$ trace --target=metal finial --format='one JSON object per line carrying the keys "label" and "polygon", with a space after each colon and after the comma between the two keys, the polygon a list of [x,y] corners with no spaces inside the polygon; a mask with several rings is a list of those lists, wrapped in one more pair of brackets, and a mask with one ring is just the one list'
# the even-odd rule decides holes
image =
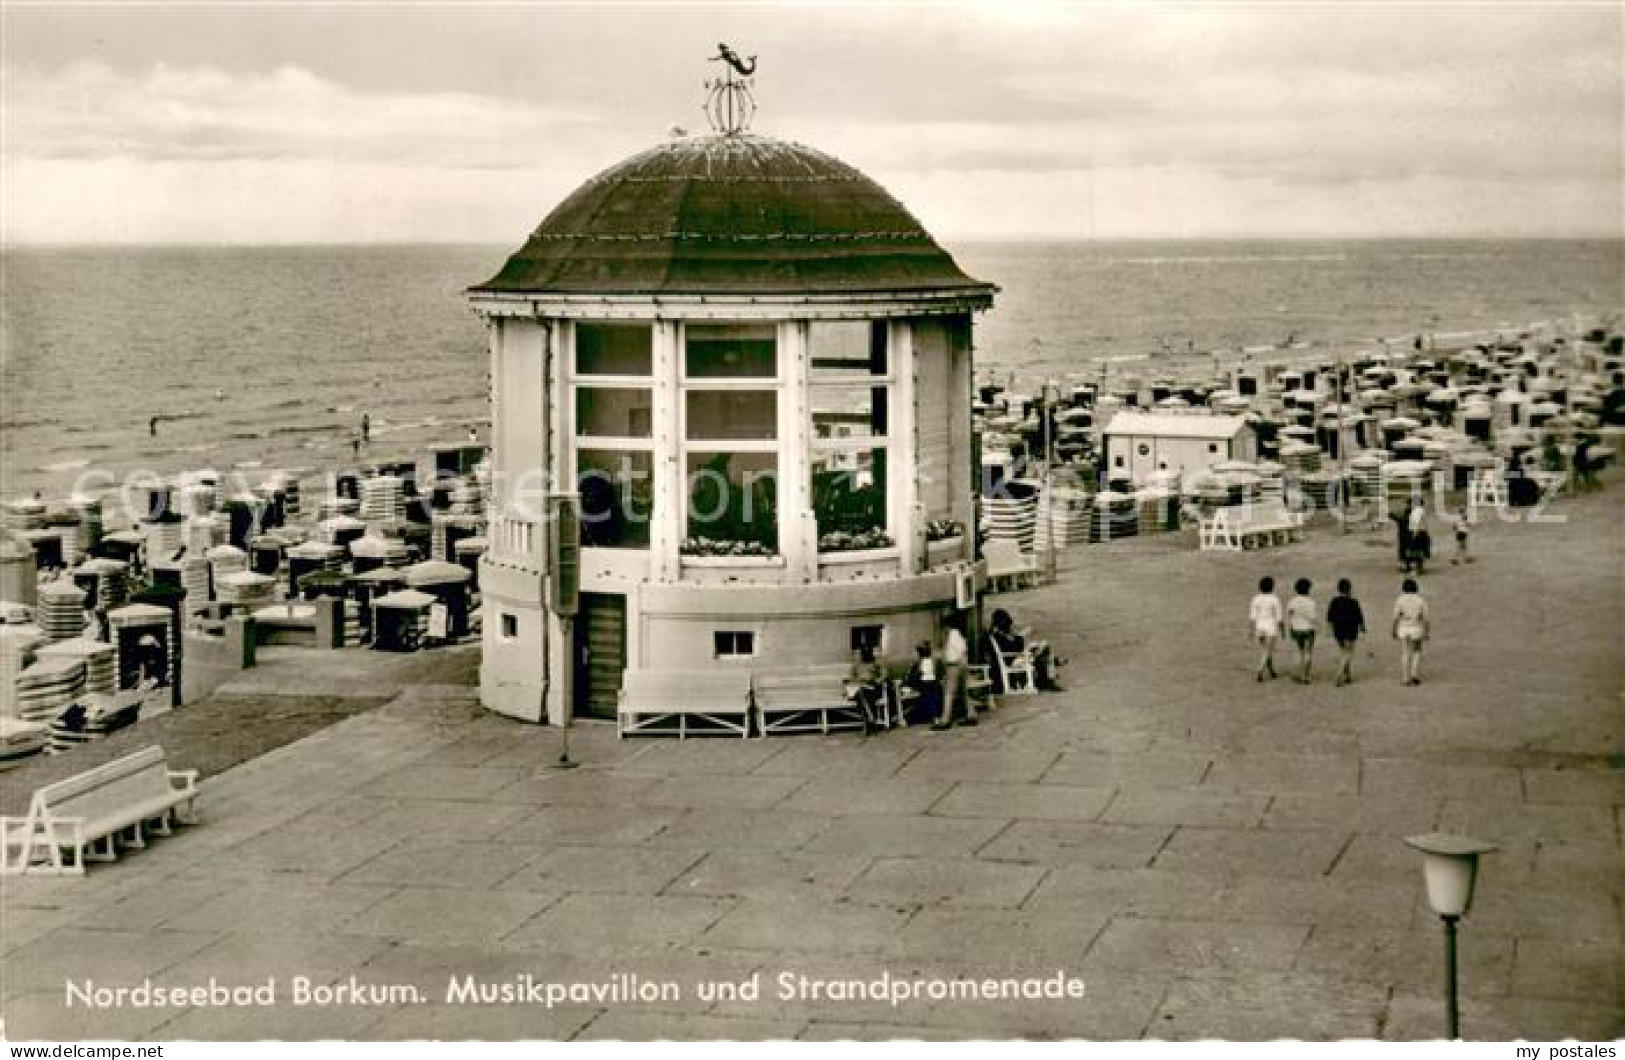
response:
{"label": "metal finial", "polygon": [[725,63],[723,77],[706,81],[707,97],[704,109],[712,129],[727,136],[746,131],[757,108],[751,91],[752,83],[750,79],[756,70],[757,62],[756,55],[744,60],[725,43],[720,43],[718,54],[708,61]]}

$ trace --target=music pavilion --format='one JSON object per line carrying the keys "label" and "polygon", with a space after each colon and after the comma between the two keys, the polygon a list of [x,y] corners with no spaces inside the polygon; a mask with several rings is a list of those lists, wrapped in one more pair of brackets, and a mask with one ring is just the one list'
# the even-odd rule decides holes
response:
{"label": "music pavilion", "polygon": [[[812,148],[748,133],[749,83],[729,76],[711,84],[712,135],[673,138],[594,176],[556,207],[495,276],[468,293],[488,328],[492,395],[492,524],[480,574],[484,602],[482,701],[495,712],[557,724],[574,715],[614,716],[623,669],[742,667],[758,673],[851,659],[856,648],[873,644],[884,659],[903,659],[978,589],[980,570],[974,546],[976,469],[971,423],[972,316],[992,304],[994,286],[968,277],[901,204],[862,172]],[[555,520],[563,493],[577,518]]]}

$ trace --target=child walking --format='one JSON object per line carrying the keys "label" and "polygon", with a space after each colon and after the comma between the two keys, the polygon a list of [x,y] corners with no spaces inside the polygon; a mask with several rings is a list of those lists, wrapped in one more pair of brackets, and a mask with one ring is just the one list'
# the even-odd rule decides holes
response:
{"label": "child walking", "polygon": [[1358,600],[1353,597],[1351,580],[1342,577],[1337,584],[1338,595],[1328,605],[1327,619],[1339,649],[1339,665],[1335,685],[1340,686],[1352,683],[1352,663],[1358,638],[1364,633],[1366,628],[1362,610]]}
{"label": "child walking", "polygon": [[1393,613],[1393,637],[1401,642],[1402,683],[1406,685],[1421,685],[1419,673],[1424,643],[1431,632],[1427,604],[1418,591],[1418,585],[1414,578],[1406,578],[1402,584],[1402,591],[1395,603]]}
{"label": "child walking", "polygon": [[1313,650],[1318,624],[1318,607],[1311,596],[1312,584],[1308,578],[1298,578],[1294,584],[1294,595],[1287,604],[1286,619],[1289,633],[1298,651],[1298,673],[1294,679],[1301,684],[1311,683]]}
{"label": "child walking", "polygon": [[1274,594],[1274,580],[1267,576],[1260,580],[1258,593],[1251,601],[1249,615],[1251,632],[1261,651],[1256,680],[1263,683],[1267,675],[1273,680],[1277,675],[1273,662],[1273,652],[1280,635],[1282,620],[1282,608],[1279,600]]}
{"label": "child walking", "polygon": [[1467,511],[1463,508],[1457,512],[1453,524],[1456,547],[1456,553],[1452,560],[1452,565],[1471,562],[1468,549],[1468,542],[1470,527]]}

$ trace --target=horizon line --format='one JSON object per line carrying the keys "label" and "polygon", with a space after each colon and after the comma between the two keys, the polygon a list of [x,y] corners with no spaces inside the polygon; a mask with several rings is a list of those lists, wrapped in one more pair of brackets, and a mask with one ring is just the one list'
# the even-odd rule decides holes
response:
{"label": "horizon line", "polygon": [[[1288,243],[1325,242],[1364,243],[1434,242],[1488,243],[1493,242],[1625,242],[1625,232],[1615,234],[1597,233],[1509,234],[1434,234],[1412,235],[1374,234],[1292,234],[1270,233],[1242,234],[1144,235],[1085,236],[1019,233],[1004,235],[934,236],[937,242],[969,245],[1011,243],[1074,245],[1137,243],[1182,243],[1255,242]],[[184,239],[135,241],[27,240],[0,242],[0,252],[23,250],[214,249],[380,249],[422,247],[473,247],[514,246],[513,240],[446,239],[424,238],[414,239],[348,240],[209,241]]]}

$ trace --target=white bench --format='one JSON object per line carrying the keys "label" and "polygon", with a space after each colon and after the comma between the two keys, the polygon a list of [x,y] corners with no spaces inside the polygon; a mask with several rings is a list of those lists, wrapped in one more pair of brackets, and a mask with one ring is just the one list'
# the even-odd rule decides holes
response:
{"label": "white bench", "polygon": [[1278,500],[1265,503],[1219,507],[1199,522],[1199,549],[1240,551],[1265,545],[1283,545],[1302,538],[1304,515],[1290,511]]}
{"label": "white bench", "polygon": [[851,668],[843,664],[828,664],[755,674],[753,682],[755,704],[764,736],[779,733],[816,731],[822,733],[841,730],[861,730],[865,727],[863,707],[855,700],[850,679]]}
{"label": "white bench", "polygon": [[744,670],[661,670],[624,670],[617,712],[618,732],[620,737],[636,734],[687,736],[721,734],[749,737],[751,720],[751,674]]}
{"label": "white bench", "polygon": [[31,872],[53,874],[83,874],[87,859],[110,861],[116,859],[119,839],[136,848],[145,847],[146,834],[170,835],[172,822],[195,823],[198,772],[168,770],[164,748],[154,745],[35,791],[26,817],[0,817],[3,851],[0,872],[10,875]]}

